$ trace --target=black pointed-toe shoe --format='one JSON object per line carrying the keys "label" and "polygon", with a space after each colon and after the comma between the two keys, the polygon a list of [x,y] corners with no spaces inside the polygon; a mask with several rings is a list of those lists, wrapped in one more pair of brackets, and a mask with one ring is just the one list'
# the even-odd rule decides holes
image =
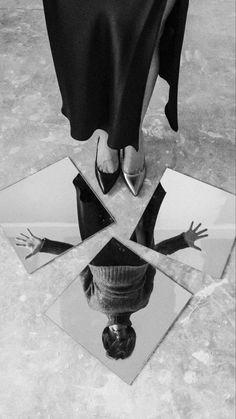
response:
{"label": "black pointed-toe shoe", "polygon": [[119,159],[119,163],[118,167],[116,171],[112,173],[107,173],[103,172],[98,168],[97,163],[98,146],[100,137],[99,136],[97,143],[96,153],[95,164],[95,174],[99,185],[103,193],[103,194],[107,194],[111,189],[114,185],[119,176],[120,170],[120,157]]}

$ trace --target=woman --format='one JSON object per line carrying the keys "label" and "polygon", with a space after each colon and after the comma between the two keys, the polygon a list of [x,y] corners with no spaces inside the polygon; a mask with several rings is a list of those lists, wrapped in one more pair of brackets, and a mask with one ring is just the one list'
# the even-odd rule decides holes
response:
{"label": "woman", "polygon": [[[158,74],[170,84],[169,100],[164,110],[173,130],[178,131],[177,112],[177,97],[179,65],[189,0],[43,0],[47,28],[56,72],[62,99],[62,113],[70,120],[71,136],[78,141],[86,140],[96,131],[98,138],[95,162],[95,173],[103,193],[109,192],[119,176],[120,169],[129,188],[134,195],[138,195],[144,180],[146,171],[142,129],[142,124]],[[120,164],[120,150],[122,150],[122,164]]]}

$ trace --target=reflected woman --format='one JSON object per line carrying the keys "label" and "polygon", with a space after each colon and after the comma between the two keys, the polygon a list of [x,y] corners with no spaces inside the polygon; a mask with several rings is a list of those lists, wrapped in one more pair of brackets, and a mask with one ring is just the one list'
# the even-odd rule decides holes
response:
{"label": "reflected woman", "polygon": [[[89,306],[94,310],[104,313],[107,318],[107,323],[102,333],[102,340],[107,356],[116,359],[124,359],[130,356],[135,348],[136,336],[130,317],[134,313],[146,307],[151,296],[156,269],[114,238],[112,238],[107,244],[84,269],[80,275],[82,286]],[[160,183],[130,239],[163,254],[170,254],[188,247],[199,249],[195,244],[196,240],[207,236],[206,229],[199,231],[200,224],[194,228],[192,223],[189,230],[169,239],[157,244],[154,243],[154,230],[157,217],[165,192]],[[98,231],[98,222],[97,207],[87,194],[81,194],[85,198],[78,204],[78,213],[82,239],[86,238],[94,231]],[[31,250],[31,256],[39,252],[44,252],[58,254],[73,246],[67,243],[56,242],[45,238],[31,237],[25,236],[20,240],[19,245],[26,246],[31,239],[36,244]]]}
{"label": "reflected woman", "polygon": [[136,334],[130,318],[132,314],[146,307],[149,301],[153,288],[153,282],[155,275],[156,269],[114,238],[112,238],[85,269],[80,273],[80,278],[87,301],[90,307],[94,310],[101,312],[107,316],[107,323],[102,334],[102,340],[107,356],[116,359],[124,359],[130,356],[134,350],[136,339]]}
{"label": "reflected woman", "polygon": [[[146,262],[129,249],[113,238],[98,254],[84,270],[81,274],[81,280],[86,298],[90,307],[105,314],[109,320],[102,334],[102,339],[104,347],[106,351],[106,355],[115,359],[124,359],[130,356],[135,348],[136,334],[132,326],[130,316],[148,305],[153,288],[153,283],[156,271],[154,267]],[[187,231],[157,244],[154,243],[154,230],[159,210],[162,202],[166,193],[161,184],[159,184],[142,217],[131,237],[132,240],[163,254],[171,254],[181,249],[191,247],[200,250],[195,244],[196,240],[207,236],[205,233],[208,229],[199,230],[200,224],[193,229],[193,222]]]}

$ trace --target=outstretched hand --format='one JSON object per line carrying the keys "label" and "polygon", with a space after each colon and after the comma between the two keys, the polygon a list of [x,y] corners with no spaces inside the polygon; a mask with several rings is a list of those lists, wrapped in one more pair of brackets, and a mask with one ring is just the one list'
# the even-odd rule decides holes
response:
{"label": "outstretched hand", "polygon": [[41,249],[43,240],[32,233],[28,227],[27,229],[30,235],[28,235],[21,233],[20,232],[21,237],[16,237],[16,246],[20,246],[25,247],[31,252],[24,258],[27,259],[38,253],[40,250]]}
{"label": "outstretched hand", "polygon": [[207,234],[202,234],[205,233],[207,230],[207,228],[204,229],[199,231],[199,229],[201,225],[201,223],[200,223],[194,228],[193,229],[194,222],[192,221],[188,231],[184,232],[184,238],[188,245],[188,246],[200,251],[201,251],[201,248],[195,245],[195,241],[206,237],[209,235]]}

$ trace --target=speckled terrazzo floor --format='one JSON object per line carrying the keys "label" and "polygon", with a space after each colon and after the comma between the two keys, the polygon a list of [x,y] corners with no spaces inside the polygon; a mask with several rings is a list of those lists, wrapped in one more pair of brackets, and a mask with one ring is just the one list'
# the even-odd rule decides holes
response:
{"label": "speckled terrazzo floor", "polygon": [[[0,104],[1,125],[0,160],[0,189],[5,187],[68,155],[73,158],[116,218],[119,224],[74,249],[32,275],[28,275],[1,230],[0,237],[0,414],[1,419],[69,418],[134,419],[232,419],[234,415],[234,289],[235,254],[234,250],[223,278],[215,279],[134,244],[131,247],[196,295],[132,386],[129,387],[41,314],[45,310],[105,243],[111,234],[122,236],[124,244],[128,238],[165,167],[169,167],[234,193],[234,129],[233,110],[234,34],[233,1],[195,0],[191,2],[182,58],[179,95],[179,113],[180,129],[178,134],[172,133],[162,113],[167,90],[162,82],[156,86],[143,128],[147,153],[148,175],[140,198],[132,198],[120,179],[111,196],[101,197],[92,168],[95,144],[92,137],[87,143],[81,144],[71,139],[67,121],[60,113],[60,99],[50,53],[41,1],[37,0],[0,0],[1,29],[0,52]],[[123,216],[129,206],[135,204],[136,212],[124,223]]]}

